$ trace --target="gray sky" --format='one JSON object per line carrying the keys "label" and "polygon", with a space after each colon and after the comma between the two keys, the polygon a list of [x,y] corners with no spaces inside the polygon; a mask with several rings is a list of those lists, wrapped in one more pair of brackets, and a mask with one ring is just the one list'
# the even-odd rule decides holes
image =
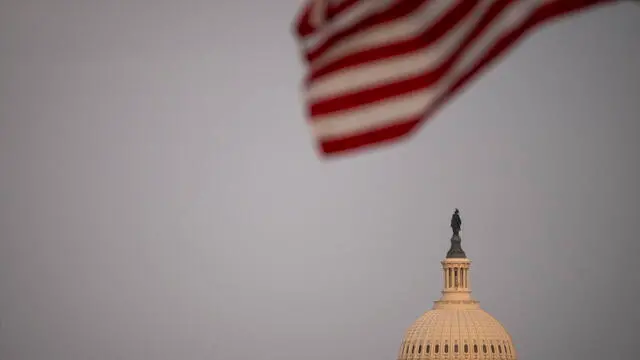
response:
{"label": "gray sky", "polygon": [[441,285],[440,261],[448,248],[449,220],[453,207],[460,207],[464,225],[463,246],[474,263],[471,275],[475,298],[511,331],[521,359],[618,359],[635,357],[640,313],[635,295],[639,289],[637,224],[639,219],[640,147],[640,8],[629,4],[609,6],[548,26],[531,37],[447,107],[408,142],[328,162],[317,158],[300,104],[299,83],[302,69],[289,27],[300,0],[274,1],[224,0],[126,0],[114,1],[46,0],[0,0],[0,359],[12,360],[247,359],[395,359],[404,330],[438,298]]}

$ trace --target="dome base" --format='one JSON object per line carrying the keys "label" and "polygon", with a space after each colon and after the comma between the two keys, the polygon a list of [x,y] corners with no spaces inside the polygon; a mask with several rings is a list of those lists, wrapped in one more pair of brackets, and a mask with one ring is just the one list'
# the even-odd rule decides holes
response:
{"label": "dome base", "polygon": [[463,310],[476,309],[480,309],[479,301],[472,299],[465,299],[461,300],[442,300],[434,301],[433,310],[440,309],[458,309]]}

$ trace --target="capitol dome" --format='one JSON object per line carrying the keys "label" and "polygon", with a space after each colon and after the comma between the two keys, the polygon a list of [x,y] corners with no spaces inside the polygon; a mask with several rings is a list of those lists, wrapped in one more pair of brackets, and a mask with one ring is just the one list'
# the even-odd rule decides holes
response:
{"label": "capitol dome", "polygon": [[407,329],[398,354],[398,360],[441,359],[471,359],[478,360],[489,359],[512,360],[517,359],[516,352],[511,337],[502,324],[480,307],[479,302],[472,298],[471,293],[469,272],[471,263],[462,249],[459,233],[461,223],[456,209],[452,222],[454,233],[451,240],[451,247],[445,259],[441,262],[444,274],[444,285],[441,298],[435,302],[433,308],[422,315]]}

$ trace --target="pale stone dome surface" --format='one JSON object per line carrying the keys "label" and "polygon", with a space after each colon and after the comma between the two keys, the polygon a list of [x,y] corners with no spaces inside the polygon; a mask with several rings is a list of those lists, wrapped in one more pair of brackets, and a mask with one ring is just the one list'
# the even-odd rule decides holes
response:
{"label": "pale stone dome surface", "polygon": [[460,245],[459,224],[452,221],[454,235],[451,240],[452,246],[442,264],[444,276],[444,286],[441,299],[435,302],[433,308],[418,318],[406,331],[398,353],[398,360],[455,359],[486,360],[484,359],[517,360],[517,355],[511,337],[501,323],[481,308],[479,302],[472,298],[471,293],[469,273],[471,262],[466,256]]}
{"label": "pale stone dome surface", "polygon": [[405,334],[398,359],[503,359],[507,360],[516,359],[515,350],[510,336],[502,325],[488,313],[478,307],[477,309],[434,309],[426,312],[411,325]]}

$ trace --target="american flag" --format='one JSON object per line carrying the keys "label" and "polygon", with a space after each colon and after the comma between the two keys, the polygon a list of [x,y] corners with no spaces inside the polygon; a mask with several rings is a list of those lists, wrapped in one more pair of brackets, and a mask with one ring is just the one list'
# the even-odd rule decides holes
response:
{"label": "american flag", "polygon": [[407,137],[491,63],[510,49],[532,29],[547,21],[615,0],[329,0],[306,0],[295,22],[294,31],[300,47],[306,70],[303,86],[304,101],[312,132],[323,156],[337,155],[352,150],[389,142]]}

